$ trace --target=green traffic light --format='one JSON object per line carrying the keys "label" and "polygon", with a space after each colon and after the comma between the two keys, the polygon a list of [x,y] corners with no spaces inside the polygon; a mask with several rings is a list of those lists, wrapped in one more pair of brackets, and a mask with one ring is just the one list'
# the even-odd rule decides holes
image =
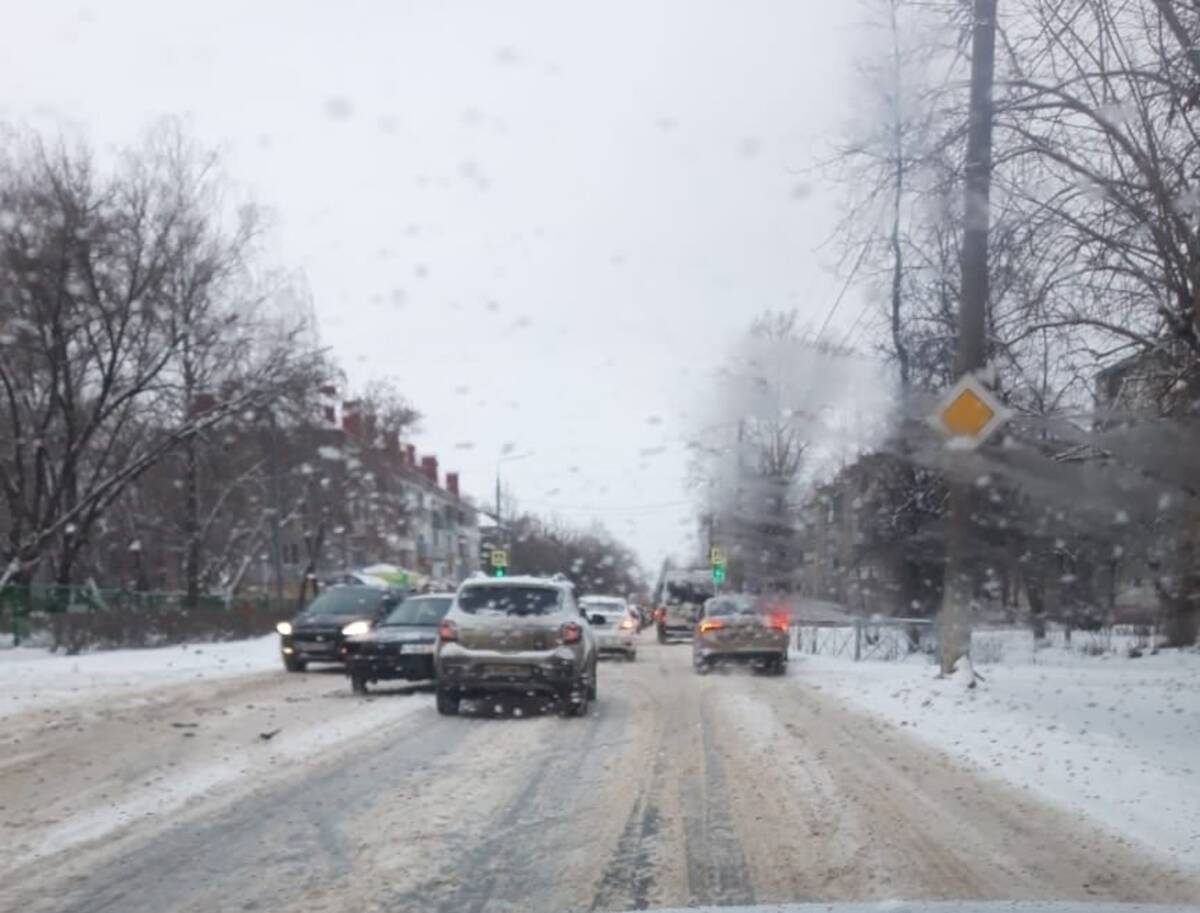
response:
{"label": "green traffic light", "polygon": [[506,577],[506,568],[501,566],[494,569],[493,576],[499,578]]}
{"label": "green traffic light", "polygon": [[724,565],[715,565],[712,570],[713,581],[718,584],[724,583],[726,578],[726,569]]}

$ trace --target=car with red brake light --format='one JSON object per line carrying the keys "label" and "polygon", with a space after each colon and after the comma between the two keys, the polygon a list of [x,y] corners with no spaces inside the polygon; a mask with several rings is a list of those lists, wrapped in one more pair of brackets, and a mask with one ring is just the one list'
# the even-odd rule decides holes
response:
{"label": "car with red brake light", "polygon": [[383,680],[399,679],[417,681],[433,679],[435,674],[433,658],[440,623],[453,601],[454,594],[433,592],[410,596],[372,627],[356,621],[344,629],[341,655],[354,693],[365,693],[369,684]]}
{"label": "car with red brake light", "polygon": [[640,620],[635,611],[619,596],[592,596],[581,597],[579,602],[593,629],[599,655],[618,654],[630,661],[635,661],[637,653],[636,637],[640,628]]}
{"label": "car with red brake light", "polygon": [[706,601],[696,625],[693,641],[693,660],[696,671],[702,674],[719,664],[739,663],[777,674],[785,674],[788,656],[790,617],[784,608],[762,597],[740,594],[715,596]]}
{"label": "car with red brake light", "polygon": [[597,693],[597,647],[592,628],[574,596],[573,587],[566,578],[515,576],[503,578],[475,578],[462,583],[440,627],[435,654],[438,712],[444,715],[458,714],[461,699],[478,699],[492,694],[545,695],[557,699],[564,716],[584,715]]}

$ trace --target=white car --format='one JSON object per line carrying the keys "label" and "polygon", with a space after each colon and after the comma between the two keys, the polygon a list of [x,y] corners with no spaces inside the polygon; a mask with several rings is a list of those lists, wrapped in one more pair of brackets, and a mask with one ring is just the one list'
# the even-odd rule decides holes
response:
{"label": "white car", "polygon": [[640,627],[637,615],[622,597],[611,596],[588,596],[580,599],[580,606],[587,618],[594,634],[599,654],[620,654],[632,662],[636,657],[636,637]]}

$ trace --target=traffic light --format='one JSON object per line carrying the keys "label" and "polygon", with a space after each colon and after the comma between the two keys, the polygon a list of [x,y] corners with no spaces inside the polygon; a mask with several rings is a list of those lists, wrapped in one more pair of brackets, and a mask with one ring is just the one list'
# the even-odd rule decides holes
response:
{"label": "traffic light", "polygon": [[507,571],[506,567],[501,566],[493,569],[493,577],[502,578],[506,576]]}
{"label": "traffic light", "polygon": [[727,558],[725,549],[719,546],[713,546],[710,550],[710,560],[713,582],[718,586],[724,583],[726,578],[726,566]]}
{"label": "traffic light", "polygon": [[490,556],[490,564],[492,568],[492,576],[499,578],[506,576],[509,563],[509,554],[507,549],[503,548],[496,548],[491,551]]}

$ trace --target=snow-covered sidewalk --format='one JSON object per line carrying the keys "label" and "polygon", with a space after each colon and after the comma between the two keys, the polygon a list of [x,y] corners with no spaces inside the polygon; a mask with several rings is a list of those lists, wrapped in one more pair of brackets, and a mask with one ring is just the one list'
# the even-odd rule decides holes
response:
{"label": "snow-covered sidewalk", "polygon": [[794,681],[802,687],[817,687],[848,701],[1009,782],[1085,814],[1105,828],[1135,840],[1185,866],[1200,869],[1200,793],[1195,788],[1200,772],[1200,654],[1164,653],[1132,660],[1118,657],[1083,657],[1055,650],[1036,665],[990,665],[979,668],[986,680],[972,690],[953,680],[937,680],[936,669],[920,656],[905,662],[854,661],[820,656],[796,656]]}
{"label": "snow-covered sidewalk", "polygon": [[159,688],[178,684],[273,671],[281,668],[276,634],[250,640],[177,645],[159,648],[100,651],[74,656],[55,654],[40,648],[0,649],[0,720],[18,713],[88,700],[151,693]]}

